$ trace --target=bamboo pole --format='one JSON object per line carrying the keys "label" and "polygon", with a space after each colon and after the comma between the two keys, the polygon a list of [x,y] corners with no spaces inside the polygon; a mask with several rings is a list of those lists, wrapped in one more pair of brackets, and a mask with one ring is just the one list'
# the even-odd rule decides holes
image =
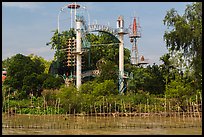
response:
{"label": "bamboo pole", "polygon": [[116,107],[116,100],[115,103],[115,114],[117,112]]}
{"label": "bamboo pole", "polygon": [[94,107],[96,119],[97,119],[97,112],[95,103],[94,102]]}
{"label": "bamboo pole", "polygon": [[69,103],[69,117],[71,113],[71,105]]}
{"label": "bamboo pole", "polygon": [[169,110],[170,122],[170,127],[172,123],[171,122],[171,109],[170,100],[169,103]]}
{"label": "bamboo pole", "polygon": [[108,103],[106,99],[106,109],[107,113],[106,111],[107,115],[108,118],[108,112],[109,108],[108,110],[109,106],[108,108]]}
{"label": "bamboo pole", "polygon": [[129,101],[129,109],[130,119],[132,114],[131,111],[131,103]]}
{"label": "bamboo pole", "polygon": [[[188,115],[190,113],[190,116],[188,116],[188,119],[190,117],[192,118],[192,113],[191,110],[193,109],[191,108],[192,106],[191,106],[191,98],[190,98],[189,103],[187,103],[187,108],[188,108],[188,104],[189,104],[189,111],[188,111]],[[187,101],[188,102],[188,100]],[[188,109],[187,110],[188,110]]]}
{"label": "bamboo pole", "polygon": [[199,119],[200,121],[200,118],[199,107],[198,98],[196,94],[196,100],[197,108],[196,106],[197,110],[197,111]]}
{"label": "bamboo pole", "polygon": [[156,118],[154,120],[155,125],[156,125],[158,117],[157,112],[156,102],[155,101],[154,108],[155,106],[154,110],[156,115],[155,116]]}
{"label": "bamboo pole", "polygon": [[196,110],[196,106],[195,108],[196,103],[193,102],[193,108],[194,120],[196,124],[196,118],[197,118],[195,110]]}
{"label": "bamboo pole", "polygon": [[[7,114],[8,118],[9,116],[9,104],[10,100],[9,102],[10,92],[10,87],[9,90],[8,99],[8,103]],[[9,122],[10,124],[10,119]]]}
{"label": "bamboo pole", "polygon": [[101,115],[101,103],[100,105],[100,117]]}
{"label": "bamboo pole", "polygon": [[140,118],[141,120],[141,101],[139,107],[139,112]]}
{"label": "bamboo pole", "polygon": [[[202,109],[202,96],[200,91],[200,95],[201,105],[201,109]],[[202,110],[201,110],[201,111],[202,111]]]}
{"label": "bamboo pole", "polygon": [[[151,122],[150,121],[150,116],[149,103],[149,99],[147,97],[147,116],[148,118],[147,123]],[[145,113],[145,115],[146,115],[146,114]]]}
{"label": "bamboo pole", "polygon": [[111,102],[109,105],[109,114],[111,117]]}
{"label": "bamboo pole", "polygon": [[105,115],[104,104],[104,95],[103,98],[103,114],[105,117],[104,113]]}

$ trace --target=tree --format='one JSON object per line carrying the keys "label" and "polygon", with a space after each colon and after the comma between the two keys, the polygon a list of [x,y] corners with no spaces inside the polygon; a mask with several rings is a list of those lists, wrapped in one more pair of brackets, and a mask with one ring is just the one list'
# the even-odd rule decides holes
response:
{"label": "tree", "polygon": [[171,28],[171,30],[165,32],[164,36],[165,42],[166,40],[166,45],[172,57],[173,56],[179,51],[182,52],[183,59],[188,63],[185,63],[190,65],[186,66],[192,68],[194,75],[196,84],[195,87],[201,89],[202,85],[202,2],[197,2],[195,3],[190,4],[192,5],[187,5],[184,15],[179,15],[175,9],[170,9],[172,10],[168,11],[164,19],[164,24],[168,26],[168,28]]}
{"label": "tree", "polygon": [[109,96],[111,94],[118,94],[116,85],[115,84],[113,80],[105,80],[104,82],[96,84],[92,92],[93,95],[98,96]]}
{"label": "tree", "polygon": [[44,67],[44,73],[47,73],[48,74],[50,66],[52,62],[53,61],[48,61],[46,60],[42,57],[32,54],[29,54],[31,55],[27,55],[31,58],[31,60],[37,63],[40,63],[41,67],[41,70],[44,65],[45,69]]}
{"label": "tree", "polygon": [[66,54],[66,50],[62,50],[65,49],[67,46],[67,41],[69,38],[76,37],[76,35],[74,29],[70,29],[69,31],[64,31],[60,34],[59,35],[57,29],[51,39],[51,42],[47,44],[49,45],[49,44],[51,45],[51,49],[55,49],[57,51],[55,51],[53,64],[52,66],[54,65],[56,68],[52,71],[55,73],[61,75],[66,74],[66,73],[69,69],[73,69],[72,68],[68,68],[67,65],[66,60],[67,62]]}
{"label": "tree", "polygon": [[[105,65],[103,65],[103,70],[102,68],[100,77],[101,78],[100,82],[103,82],[104,80],[113,79],[117,84],[118,80],[118,69],[117,65],[119,64],[119,41],[115,36],[105,33],[100,32],[96,35],[91,33],[85,35],[83,39],[86,39],[89,43],[90,41],[90,51],[88,52],[83,52],[82,61],[83,59],[84,64],[82,67],[82,71],[99,69],[97,67],[97,63],[102,59],[106,61],[108,63]],[[65,54],[64,50],[60,50],[66,47],[66,41],[70,38],[75,37],[76,39],[76,35],[74,29],[70,29],[69,31],[64,31],[59,35],[57,31],[56,31],[51,39],[50,43],[52,47],[51,48],[57,50],[55,54],[55,59],[52,63],[51,65],[50,72],[53,74],[59,74],[61,75],[66,74],[67,71],[70,74],[71,69],[73,71],[74,67],[71,67],[67,68],[65,64],[66,60]],[[130,64],[130,50],[126,48],[124,48],[124,65],[127,66]],[[59,67],[57,67],[57,61],[56,59],[58,55],[59,63]]]}
{"label": "tree", "polygon": [[8,59],[4,59],[2,62],[2,68],[7,68],[8,64],[9,66],[10,58],[6,58]]}
{"label": "tree", "polygon": [[150,94],[161,94],[163,95],[165,91],[165,79],[163,74],[162,69],[161,67],[155,64],[151,65],[153,66],[148,65],[150,66],[147,66],[147,72],[148,70],[150,77],[151,75],[150,79],[147,80],[145,84],[145,88],[148,92],[149,91]]}
{"label": "tree", "polygon": [[23,81],[23,85],[22,90],[25,91],[26,91],[27,95],[31,93],[35,96],[38,96],[40,93],[37,92],[41,89],[37,88],[39,87],[39,82],[37,78],[37,74],[35,73],[30,74],[32,75],[28,75],[24,77]]}
{"label": "tree", "polygon": [[48,76],[43,83],[42,87],[44,88],[42,89],[59,89],[62,84],[64,83],[64,79],[61,77],[55,77],[52,75],[48,75]]}
{"label": "tree", "polygon": [[187,107],[186,109],[186,100],[189,100],[193,95],[197,94],[197,91],[192,89],[192,86],[194,86],[194,83],[193,82],[189,82],[185,81],[186,80],[182,78],[178,75],[176,75],[175,78],[175,80],[173,80],[166,86],[166,90],[165,95],[166,93],[167,98],[175,99],[178,104],[183,110],[184,111],[186,111]]}
{"label": "tree", "polygon": [[147,70],[147,69],[142,67],[139,67],[135,68],[131,71],[133,71],[133,77],[128,83],[128,90],[132,91],[133,92],[138,92],[139,90],[144,91],[145,91],[145,86],[147,85],[147,81],[150,81],[151,77],[151,76]]}
{"label": "tree", "polygon": [[99,60],[104,62],[100,63],[98,61],[97,65],[98,63],[98,68],[100,73],[98,77],[97,76],[97,81],[100,82],[104,82],[106,80],[114,80],[115,83],[119,82],[118,81],[118,68],[116,64],[115,63],[115,62],[107,60],[105,60],[101,59],[103,60]]}
{"label": "tree", "polygon": [[7,70],[7,78],[4,83],[4,84],[8,85],[14,89],[12,90],[21,90],[23,86],[23,81],[26,76],[31,75],[34,73],[38,74],[42,74],[44,71],[44,67],[42,63],[38,60],[33,61],[28,57],[21,54],[18,54],[10,58],[10,61]]}
{"label": "tree", "polygon": [[21,54],[16,54],[16,55],[11,57],[7,66],[7,77],[4,83],[4,86],[9,87],[9,92],[12,93],[15,91],[18,91],[15,93],[20,95],[19,96],[23,95],[23,97],[25,97],[27,96],[24,96],[24,92],[26,92],[28,96],[28,94],[32,93],[37,96],[39,96],[42,90],[42,85],[46,77],[42,75],[44,75],[44,69],[45,71],[44,63],[40,60],[42,60],[42,58],[35,56],[31,56],[35,58],[31,59],[30,56],[25,56]]}

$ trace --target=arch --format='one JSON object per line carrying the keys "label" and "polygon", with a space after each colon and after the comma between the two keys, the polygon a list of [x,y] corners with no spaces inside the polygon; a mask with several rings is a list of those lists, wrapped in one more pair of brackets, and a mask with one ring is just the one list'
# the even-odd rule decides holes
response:
{"label": "arch", "polygon": [[105,33],[109,35],[114,38],[115,41],[116,39],[116,43],[120,43],[120,41],[116,36],[109,32],[100,30],[95,30],[93,31],[88,31],[91,32],[100,32]]}
{"label": "arch", "polygon": [[105,33],[109,35],[114,38],[117,42],[118,43],[120,43],[120,41],[117,37],[117,30],[116,30],[104,25],[94,24],[95,25],[90,25],[87,27],[87,31],[90,32],[100,32]]}

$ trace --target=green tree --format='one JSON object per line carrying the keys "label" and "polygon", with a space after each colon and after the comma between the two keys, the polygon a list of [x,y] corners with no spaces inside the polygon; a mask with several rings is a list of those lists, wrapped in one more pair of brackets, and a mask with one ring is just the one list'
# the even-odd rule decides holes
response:
{"label": "green tree", "polygon": [[33,61],[28,57],[21,54],[18,54],[12,57],[11,56],[10,62],[7,68],[7,78],[4,83],[6,85],[7,85],[13,89],[13,91],[16,90],[21,90],[23,86],[23,81],[25,77],[34,74],[32,73],[41,74],[44,72],[44,67],[42,63],[38,60]]}
{"label": "green tree", "polygon": [[56,50],[54,55],[54,59],[53,61],[55,68],[53,68],[57,71],[52,71],[55,73],[61,75],[66,74],[67,71],[73,68],[68,68],[67,65],[66,60],[67,62],[66,54],[66,50],[64,50],[67,46],[67,40],[70,38],[76,37],[76,33],[75,33],[74,29],[70,29],[69,31],[61,31],[63,32],[59,34],[57,30],[54,33],[52,37],[50,43],[49,41],[48,45],[50,44],[51,45],[51,49],[52,49]]}
{"label": "green tree", "polygon": [[183,59],[190,65],[186,66],[192,68],[194,75],[196,84],[195,87],[201,89],[202,85],[202,2],[191,3],[193,4],[187,6],[183,15],[179,15],[175,9],[170,9],[172,10],[168,11],[164,19],[164,24],[168,26],[168,28],[171,28],[171,30],[165,32],[164,36],[165,42],[166,40],[166,45],[172,57],[179,51],[182,52]]}
{"label": "green tree", "polygon": [[105,60],[101,59],[100,62],[97,63],[98,67],[100,73],[98,77],[97,76],[97,81],[100,82],[104,82],[106,80],[114,80],[115,83],[117,83],[118,79],[118,67],[113,61]]}
{"label": "green tree", "polygon": [[74,113],[80,112],[81,105],[82,101],[83,97],[82,99],[82,94],[80,93],[79,92],[76,88],[77,87],[71,86],[67,87],[62,87],[57,95],[58,98],[60,98],[60,102],[62,103],[62,107],[64,108],[65,112],[70,113],[74,114],[72,113],[76,112]]}
{"label": "green tree", "polygon": [[147,82],[151,80],[152,79],[150,74],[147,70],[147,69],[142,67],[139,67],[135,68],[131,71],[133,71],[133,78],[129,81],[128,86],[128,90],[134,92],[138,92],[139,90],[141,91],[145,91],[145,88],[147,84]]}
{"label": "green tree", "polygon": [[49,75],[45,80],[43,83],[42,87],[44,88],[42,89],[59,89],[61,85],[65,84],[64,83],[64,79],[61,77],[54,77],[53,75]]}
{"label": "green tree", "polygon": [[[101,80],[98,82],[103,82],[104,80],[113,79],[115,83],[118,83],[117,77],[118,75],[118,67],[117,67],[119,63],[119,40],[114,36],[110,34],[100,32],[96,35],[91,33],[85,35],[85,39],[87,39],[90,43],[90,51],[86,52],[87,50],[84,49],[82,60],[85,63],[82,67],[82,71],[99,69],[97,67],[98,62],[103,59],[107,62],[105,66],[104,64],[102,67],[100,78]],[[66,64],[66,59],[65,50],[60,50],[64,48],[65,48],[67,43],[66,42],[68,39],[73,37],[76,38],[76,32],[72,29],[68,31],[64,31],[59,35],[57,31],[56,31],[51,39],[50,43],[52,47],[51,48],[56,50],[55,56],[55,60],[52,62],[50,71],[54,74],[56,74],[56,73],[61,75],[66,74],[67,71],[70,75],[70,71],[74,72],[74,66],[72,67],[67,68],[65,64]],[[126,67],[130,64],[130,50],[126,48],[124,48],[124,61]],[[57,62],[57,56],[59,61],[58,63]],[[58,69],[57,65],[59,63],[59,67]]]}
{"label": "green tree", "polygon": [[46,60],[42,57],[32,54],[29,54],[31,55],[27,55],[31,58],[31,60],[37,63],[40,63],[41,67],[45,66],[43,67],[45,67],[44,72],[44,73],[48,73],[49,71],[50,66],[52,62],[53,61],[48,61]]}
{"label": "green tree", "polygon": [[92,93],[94,94],[92,95],[99,96],[108,96],[112,94],[117,94],[118,92],[117,93],[117,88],[113,80],[105,80],[104,82],[100,83],[99,83],[96,85],[95,86]]}
{"label": "green tree", "polygon": [[7,58],[3,60],[2,63],[2,68],[7,68],[8,64],[9,66],[10,58]]}
{"label": "green tree", "polygon": [[179,106],[180,106],[185,112],[187,108],[186,107],[186,101],[190,99],[193,95],[197,94],[197,91],[192,89],[192,86],[194,86],[194,82],[193,81],[189,82],[185,81],[185,79],[182,79],[178,74],[175,78],[175,80],[173,80],[166,86],[166,90],[165,95],[166,93],[167,98],[175,99]]}
{"label": "green tree", "polygon": [[41,89],[38,89],[39,85],[38,87],[39,84],[38,82],[39,82],[37,78],[37,74],[35,73],[30,74],[32,75],[28,75],[24,77],[23,81],[23,85],[22,90],[25,91],[26,91],[27,95],[31,93],[35,96],[37,96],[41,93],[37,92]]}
{"label": "green tree", "polygon": [[148,71],[150,76],[151,76],[150,78],[146,80],[145,85],[145,90],[149,91],[150,94],[160,94],[164,95],[165,89],[165,79],[163,74],[162,69],[161,67],[155,64],[151,65],[153,66],[148,65],[150,66],[147,66],[147,71]]}
{"label": "green tree", "polygon": [[87,94],[91,94],[93,91],[95,86],[98,84],[96,80],[92,81],[90,81],[86,82],[81,85],[80,90],[81,92]]}

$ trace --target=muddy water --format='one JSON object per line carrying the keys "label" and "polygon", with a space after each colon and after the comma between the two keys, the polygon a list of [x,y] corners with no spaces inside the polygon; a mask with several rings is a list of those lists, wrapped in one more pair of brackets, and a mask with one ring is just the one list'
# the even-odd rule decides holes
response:
{"label": "muddy water", "polygon": [[129,117],[124,117],[102,116],[80,116],[58,115],[41,115],[43,116],[35,115],[15,115],[11,116],[7,115],[2,115],[2,134],[39,134],[52,134],[50,135],[57,134],[75,134],[79,135],[83,134],[102,135],[114,134],[119,134],[142,135],[149,135],[153,134],[164,135],[173,135],[177,134],[188,135],[202,135],[202,119],[197,117],[181,117],[183,116],[175,117],[167,117],[155,116],[143,117],[139,116]]}

